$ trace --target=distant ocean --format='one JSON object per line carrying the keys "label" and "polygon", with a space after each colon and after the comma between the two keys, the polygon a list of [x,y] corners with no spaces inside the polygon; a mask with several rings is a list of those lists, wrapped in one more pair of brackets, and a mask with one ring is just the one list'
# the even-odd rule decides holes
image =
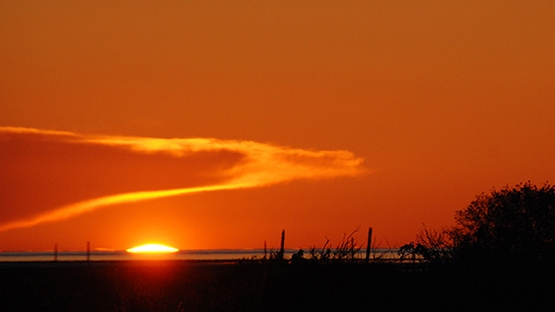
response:
{"label": "distant ocean", "polygon": [[[90,251],[90,261],[114,261],[137,260],[230,260],[253,259],[264,259],[264,249],[223,249],[221,250],[181,250],[175,253],[159,254],[134,254],[123,251]],[[51,252],[0,252],[0,262],[19,262],[56,261],[87,261],[87,251],[58,251],[56,255],[52,250]],[[373,250],[372,257],[393,258],[396,254],[396,250],[384,249]],[[298,249],[285,249],[285,257],[288,258],[299,250]],[[365,251],[361,251],[356,256],[362,259],[365,255]],[[270,250],[265,256],[270,257]],[[305,250],[305,258],[308,254]]]}

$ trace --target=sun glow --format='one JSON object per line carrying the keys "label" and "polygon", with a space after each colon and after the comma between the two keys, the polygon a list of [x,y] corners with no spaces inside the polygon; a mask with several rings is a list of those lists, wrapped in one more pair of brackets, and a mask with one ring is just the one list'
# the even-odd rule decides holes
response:
{"label": "sun glow", "polygon": [[172,247],[160,244],[142,244],[144,245],[137,246],[132,248],[126,249],[127,252],[132,253],[173,253],[179,251],[179,249]]}

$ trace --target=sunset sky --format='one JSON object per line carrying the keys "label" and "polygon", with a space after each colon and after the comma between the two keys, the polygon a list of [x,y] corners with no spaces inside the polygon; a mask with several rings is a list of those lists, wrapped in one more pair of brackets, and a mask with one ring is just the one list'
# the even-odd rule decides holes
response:
{"label": "sunset sky", "polygon": [[358,241],[363,245],[367,228],[372,227],[379,247],[392,247],[412,241],[423,225],[440,229],[454,224],[454,211],[463,209],[480,193],[530,180],[533,184],[555,183],[555,0],[385,1],[147,1],[127,1],[0,1],[0,250],[51,250],[56,242],[61,250],[83,250],[89,240],[93,248],[123,249],[150,242],[162,243],[182,249],[241,248],[278,248],[281,230],[286,229],[286,248],[322,246],[328,237],[334,246],[347,234],[359,228]]}

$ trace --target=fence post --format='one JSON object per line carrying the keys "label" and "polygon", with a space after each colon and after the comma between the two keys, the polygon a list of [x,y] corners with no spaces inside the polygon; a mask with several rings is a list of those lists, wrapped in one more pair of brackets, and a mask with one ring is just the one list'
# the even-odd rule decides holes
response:
{"label": "fence post", "polygon": [[285,234],[285,230],[282,230],[281,239],[281,245],[279,254],[279,258],[282,259],[284,258],[284,248]]}
{"label": "fence post", "polygon": [[351,255],[351,260],[354,260],[355,258],[355,244],[354,239],[355,238],[351,237],[351,245],[350,249]]}
{"label": "fence post", "polygon": [[372,235],[372,229],[373,228],[369,227],[368,234],[367,244],[366,253],[366,257],[365,259],[367,263],[369,262],[370,258],[371,249]]}

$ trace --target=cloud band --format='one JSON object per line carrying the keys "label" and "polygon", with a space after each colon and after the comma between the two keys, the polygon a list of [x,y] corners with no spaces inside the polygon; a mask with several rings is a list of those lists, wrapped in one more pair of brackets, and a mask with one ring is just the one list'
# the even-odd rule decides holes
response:
{"label": "cloud band", "polygon": [[0,183],[6,191],[0,202],[3,208],[0,214],[0,232],[18,228],[31,227],[42,223],[62,220],[103,207],[117,204],[194,193],[230,189],[259,187],[301,179],[314,180],[344,176],[356,176],[363,172],[361,165],[363,160],[346,151],[320,151],[297,149],[250,141],[223,140],[202,138],[156,138],[86,135],[75,133],[16,127],[0,127],[0,148],[4,151],[0,156],[0,164],[5,172],[0,178]]}

